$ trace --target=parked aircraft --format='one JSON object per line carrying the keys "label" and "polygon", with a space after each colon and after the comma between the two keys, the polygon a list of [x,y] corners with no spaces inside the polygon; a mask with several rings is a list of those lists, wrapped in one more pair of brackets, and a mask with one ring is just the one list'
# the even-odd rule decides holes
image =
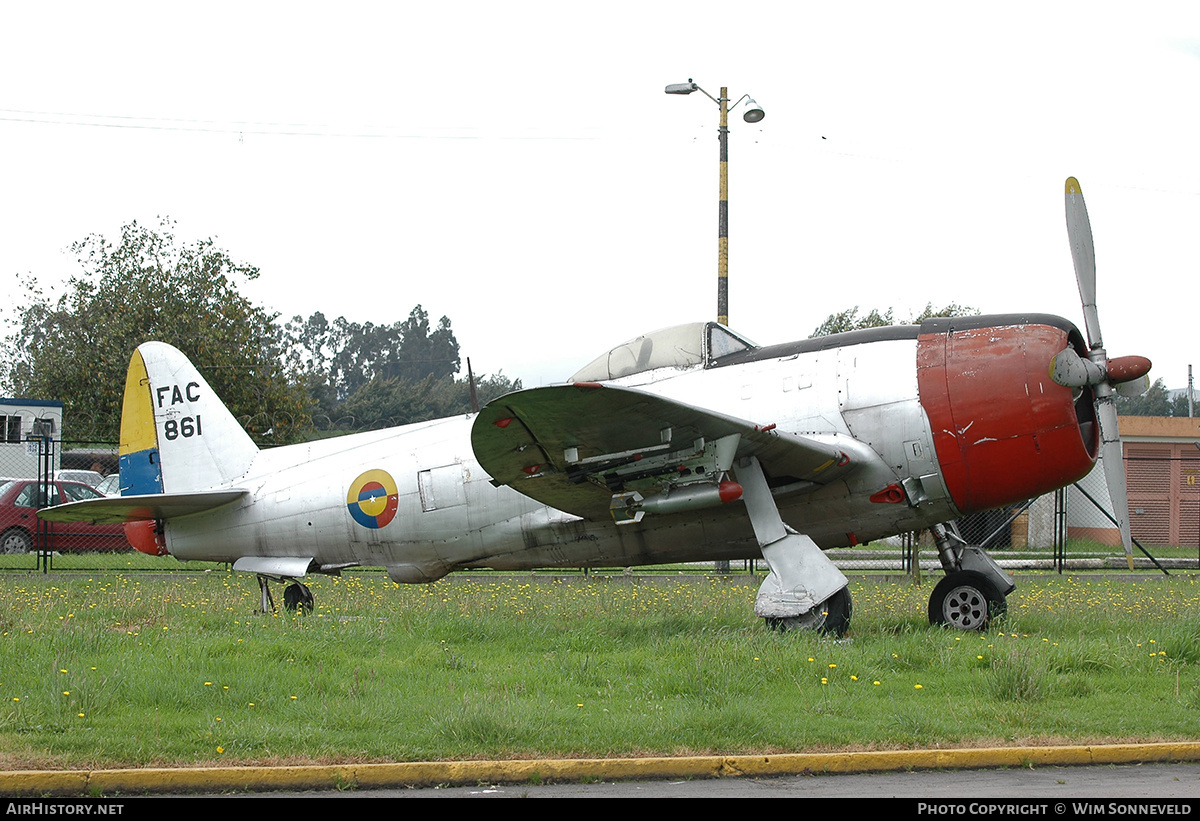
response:
{"label": "parked aircraft", "polygon": [[945,574],[928,603],[931,622],[979,630],[1002,609],[1015,584],[982,549],[964,543],[947,523],[969,513],[1011,505],[1069,484],[1088,474],[1102,452],[1127,552],[1129,543],[1124,480],[1112,395],[1115,387],[1144,391],[1150,362],[1139,357],[1107,359],[1096,315],[1092,235],[1078,184],[1070,178],[1066,191],[1068,229],[1085,313],[1086,338],[1065,318],[1036,314],[941,318],[760,348],[719,323],[696,323],[647,334],[611,349],[562,384],[510,393],[471,415],[260,451],[191,363],[175,347],[148,341],[133,354],[125,386],[120,451],[121,496],[48,508],[39,515],[53,521],[125,522],[129,541],[141,551],[189,560],[223,561],[258,576],[264,611],[274,607],[268,581],[286,582],[285,605],[311,609],[313,595],[299,580],[311,573],[335,574],[352,566],[383,566],[396,583],[429,583],[456,569],[624,566],[763,557],[770,570],[757,595],[756,613],[774,627],[804,626],[841,634],[852,616],[846,578],[822,550],[928,528],[934,536]]}

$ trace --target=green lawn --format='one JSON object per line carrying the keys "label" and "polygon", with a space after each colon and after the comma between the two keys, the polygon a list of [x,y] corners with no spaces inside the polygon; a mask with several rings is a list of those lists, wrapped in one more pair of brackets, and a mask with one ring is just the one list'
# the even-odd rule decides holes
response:
{"label": "green lawn", "polygon": [[732,754],[956,746],[1200,739],[1200,582],[1184,573],[1131,582],[1020,575],[1006,621],[986,634],[965,634],[928,627],[925,602],[935,579],[920,587],[853,580],[854,621],[846,640],[767,632],[753,615],[754,584],[749,577],[537,577],[466,572],[426,587],[397,587],[376,571],[312,580],[317,609],[309,616],[255,614],[259,593],[252,577],[214,573],[0,575],[0,769],[311,762],[391,761],[556,756]]}

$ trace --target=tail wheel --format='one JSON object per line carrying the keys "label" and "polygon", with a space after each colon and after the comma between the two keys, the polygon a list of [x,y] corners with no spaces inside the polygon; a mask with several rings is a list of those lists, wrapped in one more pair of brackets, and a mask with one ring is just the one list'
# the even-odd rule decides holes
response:
{"label": "tail wheel", "polygon": [[1005,596],[999,592],[995,585],[983,575],[972,571],[959,571],[948,575],[937,584],[930,598],[928,609],[930,624],[941,625],[968,631],[981,631],[986,629],[993,620],[1003,617],[1007,608]]}
{"label": "tail wheel", "polygon": [[284,599],[285,609],[294,612],[311,613],[314,608],[314,599],[311,590],[303,584],[294,583],[285,588]]}
{"label": "tail wheel", "polygon": [[26,529],[15,527],[4,532],[0,537],[0,554],[22,554],[30,552],[34,546],[32,536]]}
{"label": "tail wheel", "polygon": [[848,629],[852,614],[852,600],[848,587],[843,587],[818,606],[802,616],[781,618],[769,618],[765,620],[768,628],[774,631],[783,632],[794,629],[810,629],[839,638],[845,635]]}

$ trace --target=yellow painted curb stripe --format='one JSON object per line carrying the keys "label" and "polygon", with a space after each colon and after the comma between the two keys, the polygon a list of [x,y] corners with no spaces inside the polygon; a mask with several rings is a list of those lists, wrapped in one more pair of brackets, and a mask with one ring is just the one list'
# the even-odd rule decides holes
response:
{"label": "yellow painted curb stripe", "polygon": [[1200,742],[935,750],[915,750],[755,756],[497,761],[430,762],[282,767],[246,767],[77,771],[32,771],[0,772],[0,795],[154,793],[245,790],[368,788],[547,781],[615,780],[779,776],[806,773],[855,773],[912,770],[1084,765],[1200,761]]}

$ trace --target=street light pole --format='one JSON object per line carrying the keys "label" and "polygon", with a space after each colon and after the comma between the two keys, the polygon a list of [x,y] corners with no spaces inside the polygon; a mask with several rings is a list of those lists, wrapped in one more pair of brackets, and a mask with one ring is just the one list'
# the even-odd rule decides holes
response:
{"label": "street light pole", "polygon": [[719,142],[719,181],[717,319],[719,324],[728,326],[728,121],[728,112],[745,100],[749,101],[743,119],[749,123],[756,123],[764,118],[765,112],[749,95],[744,95],[729,107],[727,87],[721,87],[718,100],[689,79],[688,83],[667,85],[665,89],[666,94],[686,95],[698,90],[718,104],[720,109]]}
{"label": "street light pole", "polygon": [[724,326],[728,327],[728,159],[728,126],[727,121],[728,105],[727,88],[721,86],[719,103],[720,109],[719,144],[719,206],[718,223],[717,322]]}

